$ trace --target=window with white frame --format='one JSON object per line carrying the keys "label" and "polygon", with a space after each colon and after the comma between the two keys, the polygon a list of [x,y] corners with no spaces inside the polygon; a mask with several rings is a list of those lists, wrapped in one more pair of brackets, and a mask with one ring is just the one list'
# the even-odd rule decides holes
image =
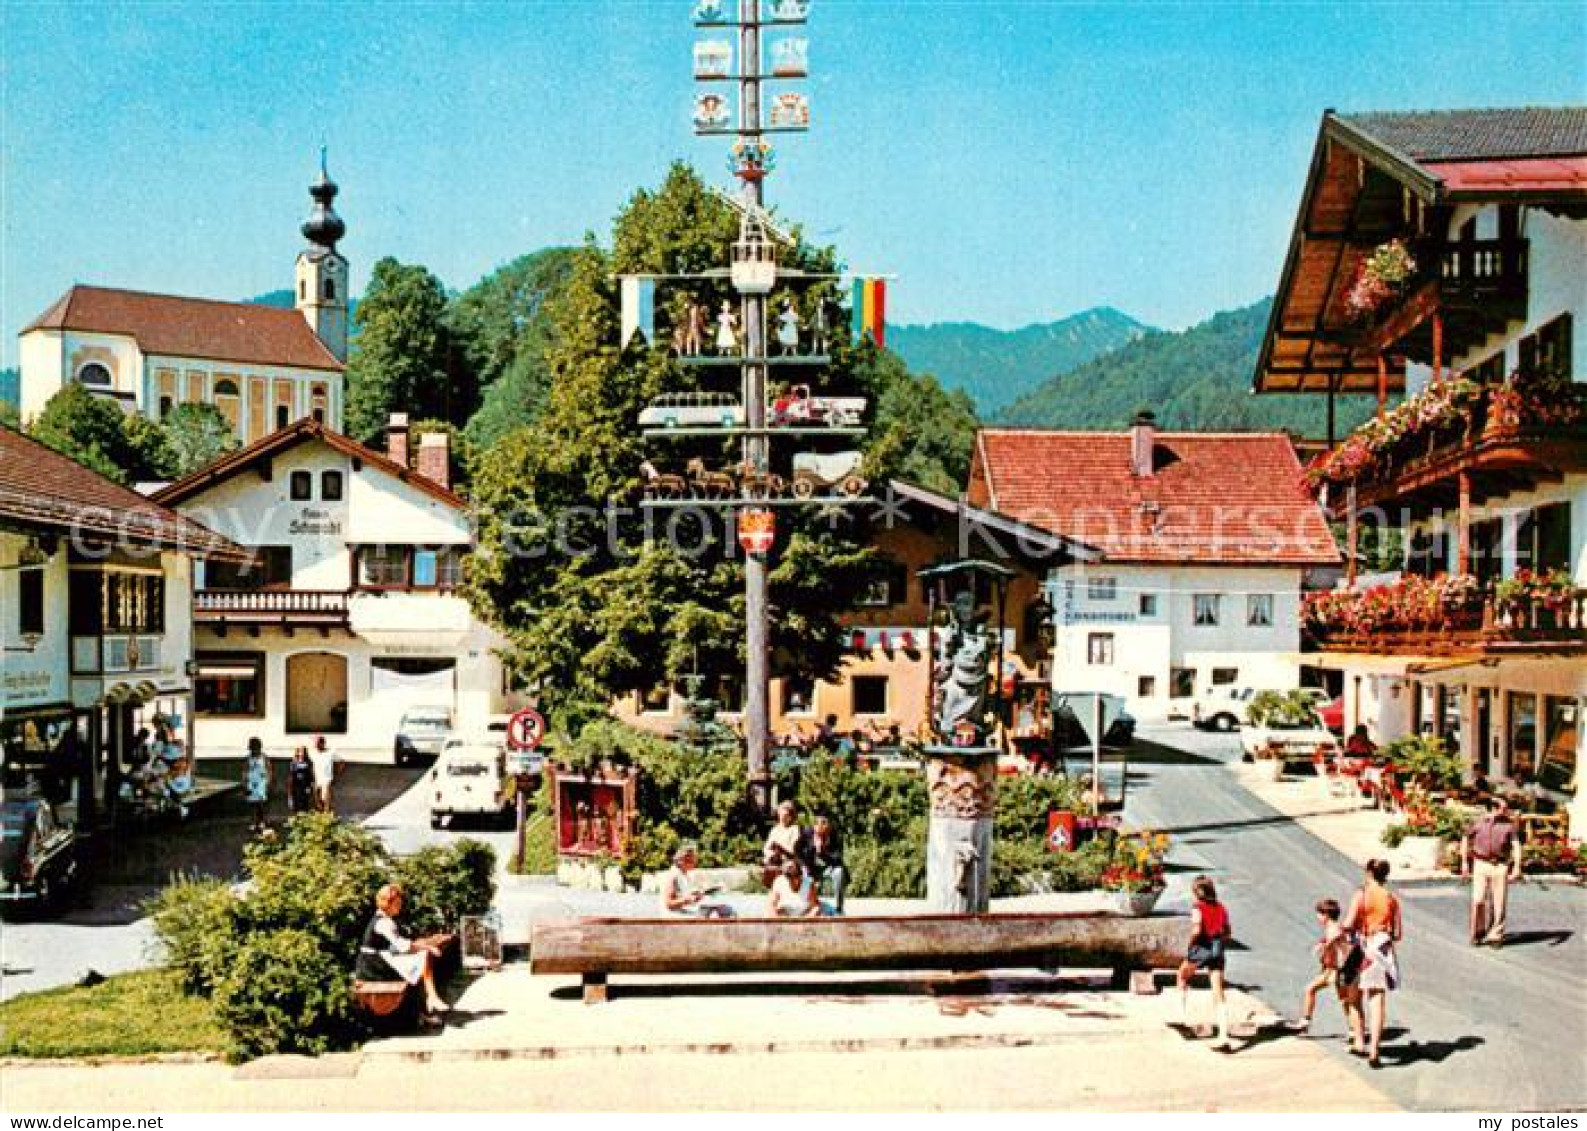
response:
{"label": "window with white frame", "polygon": [[1271,627],[1273,623],[1273,594],[1252,593],[1247,595],[1247,620],[1248,626],[1259,627]]}
{"label": "window with white frame", "polygon": [[1220,595],[1214,594],[1194,594],[1193,599],[1193,623],[1197,626],[1217,626],[1220,622]]}
{"label": "window with white frame", "polygon": [[1117,599],[1117,579],[1113,577],[1091,577],[1087,583],[1087,596],[1088,600],[1105,601],[1111,601]]}
{"label": "window with white frame", "polygon": [[1087,661],[1089,665],[1102,666],[1112,665],[1114,661],[1114,633],[1092,633],[1088,635],[1087,648]]}

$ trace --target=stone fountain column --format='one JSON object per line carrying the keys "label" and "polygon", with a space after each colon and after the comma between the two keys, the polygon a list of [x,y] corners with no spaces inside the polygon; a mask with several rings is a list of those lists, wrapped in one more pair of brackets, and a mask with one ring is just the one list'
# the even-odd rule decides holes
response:
{"label": "stone fountain column", "polygon": [[993,845],[997,750],[989,747],[960,748],[931,745],[925,751],[930,810],[927,855],[927,900],[932,912],[982,915],[989,910],[991,860]]}

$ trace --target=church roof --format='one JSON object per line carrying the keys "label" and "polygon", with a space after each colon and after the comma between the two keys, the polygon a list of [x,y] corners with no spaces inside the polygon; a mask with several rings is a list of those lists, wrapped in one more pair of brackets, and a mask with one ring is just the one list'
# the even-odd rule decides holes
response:
{"label": "church roof", "polygon": [[76,284],[20,333],[24,335],[35,330],[69,330],[126,335],[135,339],[144,354],[256,364],[336,372],[344,368],[298,311],[248,303],[227,302]]}

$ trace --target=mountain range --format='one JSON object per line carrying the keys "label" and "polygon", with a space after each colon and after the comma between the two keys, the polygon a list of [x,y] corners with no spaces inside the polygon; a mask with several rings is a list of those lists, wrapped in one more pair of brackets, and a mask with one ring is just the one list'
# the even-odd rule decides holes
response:
{"label": "mountain range", "polygon": [[1150,329],[1129,316],[1110,307],[1098,307],[1052,322],[1005,331],[970,322],[889,326],[886,343],[914,371],[934,374],[946,388],[965,390],[983,416],[992,415],[1051,377],[1064,373],[1141,337]]}
{"label": "mountain range", "polygon": [[[1271,308],[1270,297],[1246,307],[1220,313],[1181,332],[1148,330],[1126,344],[1035,386],[999,412],[987,414],[999,423],[1049,428],[1110,430],[1124,428],[1137,410],[1151,409],[1164,429],[1215,431],[1286,430],[1313,438],[1325,431],[1325,399],[1317,395],[1251,395],[1250,382]],[[1366,419],[1375,409],[1374,397],[1340,397],[1337,427],[1341,435]]]}

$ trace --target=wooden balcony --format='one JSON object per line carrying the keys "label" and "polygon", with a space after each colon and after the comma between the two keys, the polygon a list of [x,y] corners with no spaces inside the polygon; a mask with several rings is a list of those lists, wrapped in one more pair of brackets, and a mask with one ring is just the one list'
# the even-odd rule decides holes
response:
{"label": "wooden balcony", "polygon": [[326,630],[335,627],[347,628],[349,619],[350,595],[348,591],[286,590],[198,590],[194,596],[194,619],[196,624],[224,631],[229,625],[257,629],[261,627],[316,627]]}
{"label": "wooden balcony", "polygon": [[1411,253],[1421,267],[1402,289],[1402,299],[1389,305],[1355,336],[1355,345],[1373,353],[1388,351],[1424,364],[1435,364],[1435,336],[1433,314],[1438,314],[1441,361],[1464,353],[1526,315],[1529,244],[1525,239],[1493,239],[1413,246]]}
{"label": "wooden balcony", "polygon": [[[1587,427],[1520,426],[1515,428],[1487,428],[1476,422],[1470,429],[1429,436],[1416,449],[1386,458],[1367,475],[1356,481],[1356,508],[1380,506],[1408,509],[1417,514],[1441,510],[1452,511],[1459,507],[1459,482],[1463,475],[1468,479],[1471,505],[1561,481],[1565,473],[1587,469]],[[1344,491],[1330,499],[1330,510],[1341,519],[1348,507]]]}
{"label": "wooden balcony", "polygon": [[1313,624],[1307,627],[1308,642],[1323,651],[1425,656],[1587,653],[1587,589],[1580,589],[1551,603],[1533,600],[1502,605],[1489,595],[1478,610],[1450,616],[1442,626],[1411,629],[1396,627],[1373,631],[1331,630]]}

